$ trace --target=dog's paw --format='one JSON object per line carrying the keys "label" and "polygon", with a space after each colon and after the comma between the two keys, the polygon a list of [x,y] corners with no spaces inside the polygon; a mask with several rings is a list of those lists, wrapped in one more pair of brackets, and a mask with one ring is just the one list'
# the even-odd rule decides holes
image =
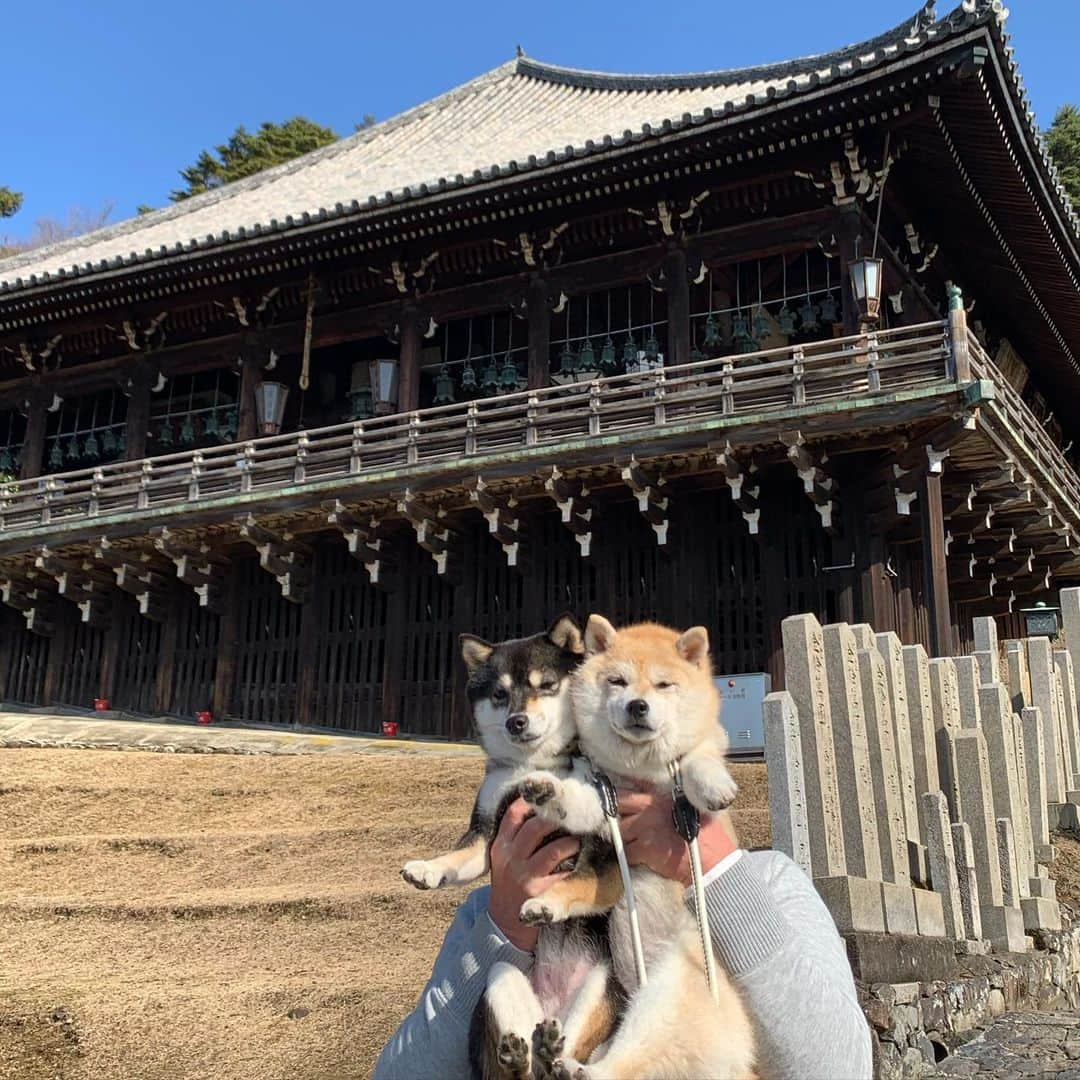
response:
{"label": "dog's paw", "polygon": [[521,783],[521,796],[528,803],[538,808],[546,806],[554,801],[559,794],[559,788],[558,781],[549,774],[540,773],[529,776]]}
{"label": "dog's paw", "polygon": [[522,906],[519,915],[520,921],[527,925],[540,925],[563,921],[568,917],[561,907],[550,900],[538,897],[526,901]]}
{"label": "dog's paw", "polygon": [[501,1036],[497,1049],[497,1058],[501,1067],[509,1077],[528,1077],[531,1071],[529,1046],[525,1039],[513,1033],[506,1033]]}
{"label": "dog's paw", "polygon": [[401,875],[404,879],[415,887],[423,890],[439,888],[445,881],[445,872],[435,864],[424,860],[413,860],[405,864],[401,871]]}
{"label": "dog's paw", "polygon": [[587,1068],[571,1058],[561,1058],[552,1063],[551,1073],[555,1080],[589,1080],[590,1073]]}
{"label": "dog's paw", "polygon": [[711,770],[708,776],[691,775],[684,777],[686,794],[692,804],[703,810],[717,812],[726,809],[733,803],[738,792],[737,784],[726,767],[719,770]]}
{"label": "dog's paw", "polygon": [[565,1038],[558,1019],[551,1019],[540,1022],[536,1027],[533,1034],[533,1046],[536,1057],[542,1062],[550,1066],[557,1059],[561,1056],[565,1047]]}

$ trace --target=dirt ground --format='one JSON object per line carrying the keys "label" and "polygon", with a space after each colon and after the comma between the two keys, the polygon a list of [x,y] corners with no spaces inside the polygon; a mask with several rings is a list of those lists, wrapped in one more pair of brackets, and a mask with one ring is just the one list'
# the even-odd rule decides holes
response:
{"label": "dirt ground", "polygon": [[[0,1077],[117,1080],[333,1078],[368,1076],[383,1041],[417,999],[461,892],[416,893],[397,873],[406,859],[441,850],[462,832],[481,769],[480,759],[390,754],[301,757],[173,755],[106,751],[0,749]],[[744,845],[768,844],[764,766],[736,765],[741,790],[736,819]]]}

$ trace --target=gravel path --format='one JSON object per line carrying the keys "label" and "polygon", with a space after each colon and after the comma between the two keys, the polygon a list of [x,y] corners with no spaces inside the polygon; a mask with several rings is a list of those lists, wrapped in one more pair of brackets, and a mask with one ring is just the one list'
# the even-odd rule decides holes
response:
{"label": "gravel path", "polygon": [[938,1071],[928,1075],[935,1078],[965,1076],[992,1077],[1002,1080],[1034,1076],[1054,1076],[1062,1080],[1080,1080],[1080,1016],[1072,1013],[1033,1012],[1021,1013],[1004,1014],[982,1034],[963,1046],[939,1064]]}

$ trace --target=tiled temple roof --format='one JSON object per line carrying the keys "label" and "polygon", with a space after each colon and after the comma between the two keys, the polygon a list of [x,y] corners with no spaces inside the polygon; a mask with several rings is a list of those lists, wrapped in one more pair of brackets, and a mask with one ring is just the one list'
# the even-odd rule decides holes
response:
{"label": "tiled temple roof", "polygon": [[[620,75],[567,69],[519,57],[408,111],[290,162],[166,208],[83,236],[0,260],[0,295],[47,286],[274,234],[324,221],[355,217],[371,211],[585,157],[763,107],[880,67],[983,24],[1000,24],[1005,16],[1000,0],[969,0],[938,21],[932,2],[907,22],[873,39],[824,54],[771,65],[725,71],[675,75]],[[1064,195],[1028,109],[1029,124],[1052,180],[1064,201]],[[1075,230],[1077,221],[1064,202]]]}

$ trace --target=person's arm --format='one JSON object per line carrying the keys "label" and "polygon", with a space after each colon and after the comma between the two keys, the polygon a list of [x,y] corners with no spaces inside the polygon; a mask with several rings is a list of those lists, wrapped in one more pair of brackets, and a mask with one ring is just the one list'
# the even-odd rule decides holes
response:
{"label": "person's arm", "polygon": [[496,962],[504,961],[525,972],[531,968],[539,928],[522,924],[517,917],[525,900],[540,894],[567,874],[554,872],[555,868],[580,850],[580,840],[565,836],[548,841],[555,826],[531,815],[531,809],[520,798],[509,805],[491,848],[491,886],[476,890],[461,905],[443,943],[430,978],[417,1004],[382,1050],[372,1080],[417,1080],[424,1077],[469,1078],[468,1039],[473,1012],[487,985],[488,973]]}
{"label": "person's arm", "polygon": [[[845,949],[831,917],[808,877],[781,852],[745,852],[737,848],[725,824],[725,815],[704,817],[699,838],[709,923],[717,959],[740,990],[755,1025],[761,1075],[784,1080],[867,1080],[873,1076],[871,1032],[859,1005]],[[625,792],[619,802],[628,859],[689,886],[691,878],[686,846],[673,828],[670,796]],[[686,902],[693,907],[689,889]]]}

